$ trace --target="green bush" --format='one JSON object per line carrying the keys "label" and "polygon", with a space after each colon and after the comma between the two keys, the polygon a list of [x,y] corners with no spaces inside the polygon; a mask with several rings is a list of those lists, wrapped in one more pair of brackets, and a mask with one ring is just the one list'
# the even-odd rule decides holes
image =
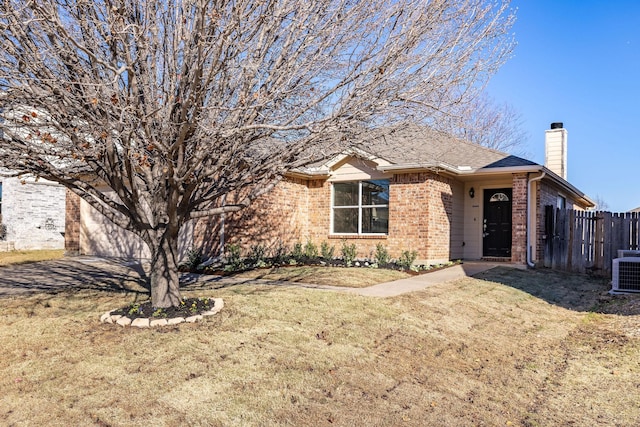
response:
{"label": "green bush", "polygon": [[263,267],[267,265],[266,260],[266,254],[267,250],[266,246],[259,244],[251,245],[249,258],[253,266],[258,267]]}
{"label": "green bush", "polygon": [[202,263],[203,259],[202,256],[201,251],[197,249],[191,248],[186,252],[187,260],[185,264],[189,271],[193,271],[197,269],[198,265]]}
{"label": "green bush", "polygon": [[279,239],[278,243],[273,250],[272,255],[272,260],[274,264],[279,265],[283,264],[288,263],[289,255],[289,251],[287,246]]}
{"label": "green bush", "polygon": [[304,247],[304,256],[308,259],[313,259],[318,258],[318,247],[311,240],[307,240],[307,242]]}
{"label": "green bush", "polygon": [[348,244],[345,240],[342,244],[341,251],[343,260],[347,266],[351,266],[355,260],[357,252],[356,245],[354,244]]}
{"label": "green bush", "polygon": [[328,242],[324,241],[321,245],[321,257],[324,259],[328,260],[332,260],[334,257],[335,248],[334,246],[330,246]]}
{"label": "green bush", "polygon": [[388,251],[384,245],[380,243],[379,242],[376,246],[375,259],[377,264],[382,265],[388,264],[391,260]]}
{"label": "green bush", "polygon": [[294,244],[291,254],[291,258],[292,258],[297,261],[303,260],[302,259],[304,255],[303,247],[302,243],[298,242]]}
{"label": "green bush", "polygon": [[415,261],[417,257],[417,253],[415,250],[411,252],[407,250],[408,251],[403,251],[400,257],[397,262],[404,270],[406,270],[410,269],[412,265]]}
{"label": "green bush", "polygon": [[241,249],[239,245],[235,244],[231,244],[227,246],[226,264],[224,269],[227,271],[237,271],[244,270],[246,267],[243,260],[241,256]]}

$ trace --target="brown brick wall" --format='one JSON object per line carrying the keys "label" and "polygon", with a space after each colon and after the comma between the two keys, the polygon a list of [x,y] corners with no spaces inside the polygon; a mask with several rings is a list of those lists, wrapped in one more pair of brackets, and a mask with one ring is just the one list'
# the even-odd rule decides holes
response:
{"label": "brown brick wall", "polygon": [[[238,212],[226,214],[224,218],[224,244],[239,244],[247,254],[252,246],[261,245],[273,250],[280,246],[290,247],[297,241],[305,242],[308,235],[308,184],[306,180],[296,179],[291,178],[279,183],[273,190],[259,198],[250,207]],[[194,247],[199,248],[205,255],[214,256],[220,253],[222,217],[217,216],[210,218],[198,220],[194,226]]]}
{"label": "brown brick wall", "polygon": [[[309,181],[308,196],[309,200],[308,205],[308,211],[309,215],[308,222],[309,238],[319,245],[324,241],[328,241],[330,232],[331,214],[331,184],[325,180],[317,180],[313,181]],[[336,242],[330,242],[332,245]]]}
{"label": "brown brick wall", "polygon": [[411,173],[407,174],[396,174],[390,181],[389,235],[386,245],[392,258],[397,258],[405,250],[418,252],[418,257],[422,259],[427,257],[427,244],[429,222],[428,218],[430,206],[429,195],[429,187],[432,174],[424,173]]}
{"label": "brown brick wall", "polygon": [[[453,198],[450,179],[432,173],[395,174],[390,180],[389,225],[388,236],[352,236],[330,235],[330,193],[329,189],[321,196],[324,204],[316,217],[322,222],[310,225],[310,229],[315,230],[311,235],[321,241],[323,236],[335,246],[338,253],[343,241],[356,244],[359,257],[372,257],[377,244],[384,244],[392,258],[397,258],[405,251],[417,251],[419,260],[431,260],[450,259],[450,240],[453,209]],[[310,199],[316,197],[310,195]]]}
{"label": "brown brick wall", "polygon": [[453,211],[453,198],[451,180],[437,175],[432,175],[430,181],[428,197],[429,202],[428,217],[428,232],[426,259],[433,260],[450,259],[450,244],[452,227]]}
{"label": "brown brick wall", "polygon": [[65,250],[67,255],[78,255],[80,252],[80,204],[81,200],[79,196],[67,189],[66,191],[65,204]]}
{"label": "brown brick wall", "polygon": [[526,264],[527,242],[527,191],[528,173],[513,174],[512,195],[512,239],[511,262],[519,264]]}
{"label": "brown brick wall", "polygon": [[[343,242],[356,244],[359,257],[373,257],[377,243],[382,243],[393,258],[398,258],[404,250],[418,251],[418,260],[449,259],[451,227],[453,212],[453,200],[451,180],[432,173],[395,174],[390,180],[389,233],[383,236],[332,235],[330,231],[331,217],[331,183],[324,180],[288,180],[281,183],[272,191],[258,200],[253,206],[238,213],[227,215],[225,222],[225,243],[239,243],[247,252],[254,244],[262,244],[272,248],[282,244],[290,247],[297,242],[305,243],[309,239],[319,246],[324,241],[335,247],[335,253],[338,257]],[[201,219],[195,224],[194,233],[197,247],[203,248],[204,252],[216,255],[219,251],[220,225],[218,217],[206,221]]]}
{"label": "brown brick wall", "polygon": [[[536,218],[536,254],[535,252],[536,261],[538,262],[544,259],[544,247],[547,237],[545,233],[545,206],[550,205],[555,208],[557,205],[557,199],[558,195],[566,197],[566,209],[576,209],[581,210],[582,208],[577,204],[575,199],[568,197],[559,186],[548,180],[543,179],[542,181],[538,182],[536,196],[537,209]],[[547,236],[550,238],[553,236]]]}

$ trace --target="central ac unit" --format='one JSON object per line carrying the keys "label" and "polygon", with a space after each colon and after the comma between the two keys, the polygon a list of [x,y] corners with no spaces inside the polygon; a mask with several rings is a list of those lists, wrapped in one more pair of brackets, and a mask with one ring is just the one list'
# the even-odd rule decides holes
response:
{"label": "central ac unit", "polygon": [[617,253],[617,258],[634,257],[640,257],[640,250],[618,250]]}
{"label": "central ac unit", "polygon": [[611,293],[630,292],[640,292],[640,257],[626,257],[624,258],[618,258],[613,260],[612,271],[612,286]]}

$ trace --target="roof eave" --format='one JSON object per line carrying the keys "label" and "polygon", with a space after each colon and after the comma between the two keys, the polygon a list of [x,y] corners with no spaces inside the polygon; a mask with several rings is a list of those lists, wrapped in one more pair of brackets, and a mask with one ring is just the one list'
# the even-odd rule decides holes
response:
{"label": "roof eave", "polygon": [[306,171],[294,170],[286,173],[285,176],[293,178],[310,179],[325,179],[330,177],[331,175],[330,171],[326,170],[310,170]]}
{"label": "roof eave", "polygon": [[596,208],[596,203],[584,193],[578,189],[566,180],[555,173],[546,167],[542,167],[541,171],[545,172],[548,177],[550,177],[558,184],[566,190],[572,193],[588,208]]}

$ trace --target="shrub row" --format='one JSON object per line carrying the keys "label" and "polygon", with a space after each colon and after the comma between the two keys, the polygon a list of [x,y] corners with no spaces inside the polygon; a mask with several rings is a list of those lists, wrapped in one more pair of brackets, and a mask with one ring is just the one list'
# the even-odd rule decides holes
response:
{"label": "shrub row", "polygon": [[238,272],[258,268],[292,265],[328,265],[354,267],[386,268],[400,270],[426,271],[443,265],[414,265],[417,255],[416,251],[403,251],[398,259],[392,259],[386,247],[379,242],[374,250],[367,259],[357,259],[357,249],[355,244],[342,241],[339,252],[339,256],[336,256],[336,248],[325,241],[319,246],[310,240],[304,244],[297,242],[290,249],[281,243],[275,246],[270,252],[266,246],[258,244],[251,246],[249,250],[244,253],[238,244],[227,244],[224,258],[221,263],[206,265],[200,251],[193,249],[187,253],[187,260],[182,266],[183,270],[198,272],[207,272],[207,270],[223,270],[227,272]]}

